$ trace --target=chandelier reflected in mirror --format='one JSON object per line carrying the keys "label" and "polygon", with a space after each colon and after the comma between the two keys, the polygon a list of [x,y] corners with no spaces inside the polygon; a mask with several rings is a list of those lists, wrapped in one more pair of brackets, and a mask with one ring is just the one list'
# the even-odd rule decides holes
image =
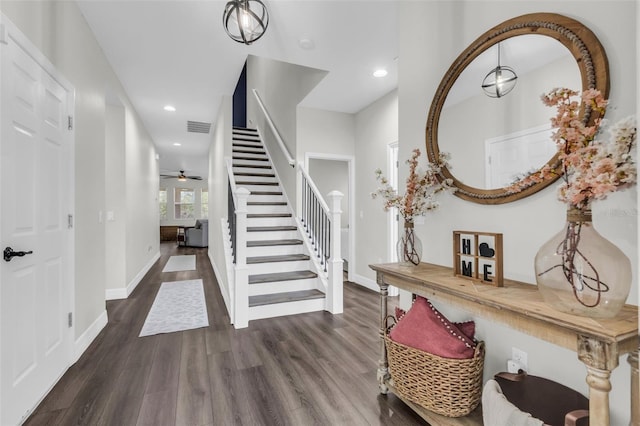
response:
{"label": "chandelier reflected in mirror", "polygon": [[259,0],[231,0],[226,4],[223,16],[223,25],[227,34],[235,41],[249,45],[263,36],[268,26],[269,18],[267,9],[263,2]]}
{"label": "chandelier reflected in mirror", "polygon": [[501,51],[499,42],[497,48],[497,67],[491,70],[485,77],[482,83],[482,88],[487,96],[494,98],[501,98],[510,92],[515,86],[518,78],[514,70],[510,67],[501,65],[500,58]]}

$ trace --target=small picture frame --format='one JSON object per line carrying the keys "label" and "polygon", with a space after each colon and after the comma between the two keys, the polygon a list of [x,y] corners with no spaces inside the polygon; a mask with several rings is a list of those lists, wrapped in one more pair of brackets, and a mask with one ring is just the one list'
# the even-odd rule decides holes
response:
{"label": "small picture frame", "polygon": [[469,231],[453,231],[453,254],[454,274],[455,276],[480,282],[498,287],[503,287],[503,269],[502,256],[503,252],[502,237],[502,233],[475,232]]}

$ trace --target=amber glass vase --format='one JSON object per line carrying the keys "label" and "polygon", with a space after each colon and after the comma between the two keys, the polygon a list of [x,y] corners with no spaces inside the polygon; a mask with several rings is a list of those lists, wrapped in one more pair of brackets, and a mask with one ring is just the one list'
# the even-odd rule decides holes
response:
{"label": "amber glass vase", "polygon": [[420,263],[422,255],[422,245],[421,241],[414,232],[413,222],[405,221],[404,232],[400,237],[396,246],[397,252],[398,263],[403,266],[415,266]]}
{"label": "amber glass vase", "polygon": [[597,318],[612,318],[619,312],[626,302],[631,287],[631,265],[627,256],[617,247],[598,233],[591,222],[591,210],[570,209],[567,214],[567,221],[564,228],[540,248],[535,258],[535,269],[537,284],[545,302],[557,310],[576,315]]}

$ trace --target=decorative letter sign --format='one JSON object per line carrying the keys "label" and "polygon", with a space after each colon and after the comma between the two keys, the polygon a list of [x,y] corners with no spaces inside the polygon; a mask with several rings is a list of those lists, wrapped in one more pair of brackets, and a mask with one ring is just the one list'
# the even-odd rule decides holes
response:
{"label": "decorative letter sign", "polygon": [[470,232],[464,231],[453,231],[453,251],[454,275],[459,277],[466,278],[499,287],[503,287],[502,243],[502,234],[498,233]]}

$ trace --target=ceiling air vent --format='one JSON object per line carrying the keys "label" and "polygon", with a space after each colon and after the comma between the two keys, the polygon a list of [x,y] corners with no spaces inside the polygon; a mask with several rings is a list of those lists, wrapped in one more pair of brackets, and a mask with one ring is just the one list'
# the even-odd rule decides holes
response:
{"label": "ceiling air vent", "polygon": [[211,123],[192,121],[187,121],[187,131],[193,133],[201,133],[208,134],[210,130],[211,127]]}

